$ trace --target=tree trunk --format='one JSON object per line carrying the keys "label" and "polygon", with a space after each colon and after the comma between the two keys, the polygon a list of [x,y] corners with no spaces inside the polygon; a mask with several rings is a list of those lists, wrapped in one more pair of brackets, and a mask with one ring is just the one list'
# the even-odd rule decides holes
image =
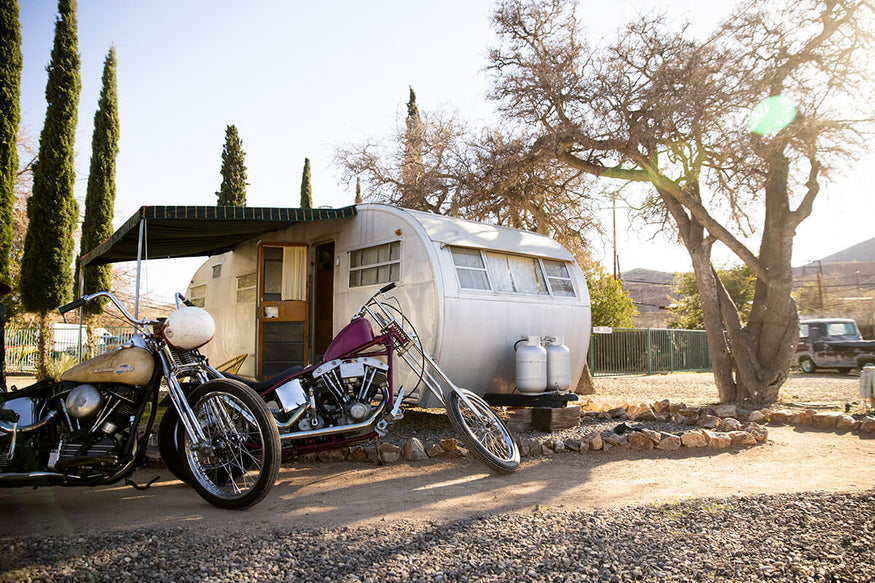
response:
{"label": "tree trunk", "polygon": [[36,362],[36,376],[38,380],[45,379],[48,375],[48,367],[49,351],[54,341],[53,328],[49,322],[48,313],[44,311],[38,314],[38,330]]}

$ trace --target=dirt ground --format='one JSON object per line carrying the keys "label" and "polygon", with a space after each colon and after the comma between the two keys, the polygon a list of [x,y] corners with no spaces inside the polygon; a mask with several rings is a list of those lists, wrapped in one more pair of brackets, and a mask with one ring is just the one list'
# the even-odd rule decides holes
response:
{"label": "dirt ground", "polygon": [[[476,460],[450,460],[396,463],[378,467],[371,463],[335,463],[285,464],[271,494],[259,505],[244,512],[223,511],[209,506],[190,488],[175,480],[163,469],[142,469],[133,476],[140,483],[162,476],[149,490],[139,491],[125,485],[91,488],[0,489],[0,540],[20,534],[53,534],[165,526],[201,529],[270,528],[275,526],[309,528],[348,526],[399,520],[438,523],[486,513],[531,511],[534,507],[573,508],[606,508],[677,501],[692,498],[809,491],[859,491],[875,487],[875,439],[788,427],[769,427],[769,441],[760,446],[719,451],[682,449],[674,452],[616,450],[579,453],[564,452],[540,459],[525,458],[516,474],[491,476]],[[596,381],[600,399],[641,403],[666,398],[692,403],[697,394],[704,403],[716,400],[693,386],[707,383],[707,375],[684,377],[670,375]],[[855,392],[860,380],[853,376],[794,377],[786,392],[789,404],[810,403],[814,394],[837,408],[856,400],[854,407],[863,406]]]}

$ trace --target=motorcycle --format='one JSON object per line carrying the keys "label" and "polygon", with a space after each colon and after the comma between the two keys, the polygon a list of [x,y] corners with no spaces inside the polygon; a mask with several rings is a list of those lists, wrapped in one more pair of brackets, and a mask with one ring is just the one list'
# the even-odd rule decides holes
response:
{"label": "motorcycle", "polygon": [[[451,424],[463,443],[485,466],[498,473],[509,473],[518,469],[520,458],[519,449],[503,421],[480,396],[466,389],[456,386],[425,351],[411,323],[399,308],[380,297],[396,287],[393,282],[380,289],[364,302],[352,319],[330,343],[320,363],[304,367],[295,367],[266,380],[256,381],[232,375],[224,375],[206,364],[200,371],[208,371],[207,377],[190,379],[190,387],[206,379],[228,378],[244,383],[258,393],[269,406],[280,434],[284,457],[360,444],[386,435],[390,424],[403,418],[402,402],[405,396],[405,388],[395,389],[396,357],[412,368],[417,379],[444,405]],[[161,456],[170,471],[180,479],[186,479],[180,453],[184,433],[178,418],[169,410],[159,426],[158,443]],[[380,332],[375,334],[372,321]]]}
{"label": "motorcycle", "polygon": [[[122,481],[143,489],[128,477],[144,459],[158,408],[159,388],[163,379],[169,393],[170,411],[180,428],[177,469],[205,500],[220,508],[243,509],[261,501],[273,487],[282,460],[278,428],[264,400],[249,387],[236,380],[216,377],[204,371],[205,361],[197,350],[211,340],[216,326],[207,311],[191,306],[180,306],[181,295],[177,294],[177,309],[166,318],[136,320],[110,292],[97,292],[80,298],[58,309],[63,315],[103,296],[115,305],[123,316],[139,333],[124,345],[65,370],[59,381],[45,379],[20,390],[0,395],[0,487],[55,485],[68,486],[95,486]],[[179,380],[194,377],[202,379],[195,388],[182,385]]]}

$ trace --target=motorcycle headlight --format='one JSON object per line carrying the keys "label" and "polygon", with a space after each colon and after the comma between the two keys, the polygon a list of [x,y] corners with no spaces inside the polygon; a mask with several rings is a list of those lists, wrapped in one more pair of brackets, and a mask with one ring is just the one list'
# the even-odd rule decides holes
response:
{"label": "motorcycle headlight", "polygon": [[170,346],[182,350],[191,350],[201,347],[210,341],[215,333],[215,323],[211,315],[206,311],[197,307],[187,306],[174,311],[166,320],[163,332],[165,338]]}

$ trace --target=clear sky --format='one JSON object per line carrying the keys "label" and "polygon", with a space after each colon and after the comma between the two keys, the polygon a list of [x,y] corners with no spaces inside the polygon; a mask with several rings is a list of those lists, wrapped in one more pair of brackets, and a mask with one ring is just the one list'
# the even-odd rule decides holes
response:
{"label": "clear sky", "polygon": [[[489,22],[494,3],[481,0],[258,1],[192,0],[79,0],[78,15],[82,86],[76,142],[77,198],[84,200],[90,154],[93,119],[100,90],[103,61],[112,43],[117,49],[121,136],[117,170],[116,227],[143,205],[214,205],[220,182],[221,153],[226,125],[235,124],[243,141],[248,178],[248,206],[297,206],[304,158],[311,158],[314,206],[342,206],[353,203],[355,184],[341,184],[333,160],[334,147],[389,135],[406,113],[408,86],[413,86],[421,110],[453,109],[473,126],[490,117],[494,108],[488,100],[487,52],[495,37]],[[861,178],[849,177],[823,189],[812,216],[798,231],[793,265],[820,258],[873,236],[866,189]],[[52,46],[57,3],[50,0],[20,0],[24,67],[22,75],[22,122],[36,139],[44,120],[46,72]],[[732,2],[619,0],[609,3],[581,0],[583,21],[595,36],[611,36],[619,25],[642,11],[667,8],[676,19],[688,18],[705,31],[730,11]],[[628,223],[619,212],[617,245],[622,269],[689,270],[689,261],[682,247]],[[174,290],[183,291],[200,260],[175,260],[151,269],[145,285],[165,298]],[[611,266],[611,240],[595,241],[595,254]]]}

